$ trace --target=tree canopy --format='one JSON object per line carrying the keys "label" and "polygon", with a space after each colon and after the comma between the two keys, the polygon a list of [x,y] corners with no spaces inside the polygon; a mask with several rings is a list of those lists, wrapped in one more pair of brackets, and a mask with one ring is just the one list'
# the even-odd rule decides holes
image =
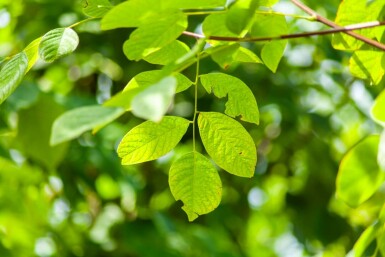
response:
{"label": "tree canopy", "polygon": [[306,1],[290,0],[86,0],[82,1],[24,0],[0,0],[0,256],[251,256],[385,256],[385,210],[384,206],[385,156],[385,92],[383,87],[385,70],[385,0]]}

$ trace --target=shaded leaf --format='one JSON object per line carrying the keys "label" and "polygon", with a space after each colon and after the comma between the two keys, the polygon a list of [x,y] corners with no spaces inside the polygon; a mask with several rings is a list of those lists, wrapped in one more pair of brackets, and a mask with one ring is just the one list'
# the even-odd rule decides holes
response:
{"label": "shaded leaf", "polygon": [[28,68],[28,58],[25,52],[21,52],[9,60],[2,68],[0,72],[0,104],[6,100],[12,93],[17,87],[23,78]]}
{"label": "shaded leaf", "polygon": [[375,135],[376,136],[370,136],[366,138],[353,147],[343,158],[339,167],[337,179],[337,189],[336,191],[337,197],[353,207],[359,205],[368,199],[378,190],[385,178],[385,172],[380,170],[377,162],[377,158],[379,141],[379,136]]}
{"label": "shaded leaf", "polygon": [[51,169],[56,168],[58,164],[62,161],[66,154],[68,148],[68,144],[64,144],[52,147],[50,144],[50,134],[52,126],[56,118],[64,112],[64,108],[54,101],[53,98],[47,95],[41,95],[38,101],[32,107],[19,111],[19,119],[17,141],[23,148],[22,152],[27,155],[25,156],[31,159],[38,163],[43,164],[46,168]]}
{"label": "shaded leaf", "polygon": [[256,100],[252,92],[247,85],[237,78],[226,74],[220,73],[210,73],[212,74],[201,75],[200,80],[202,84],[208,93],[213,92],[216,96],[220,98],[228,96],[228,100],[226,104],[226,108],[225,113],[230,116],[233,117],[241,116],[241,120],[257,124],[259,124],[259,112]]}
{"label": "shaded leaf", "polygon": [[183,136],[185,134],[190,123],[188,120],[179,117],[169,116],[165,116],[158,124],[151,121],[147,121],[137,126],[127,133],[119,144],[117,151],[120,158],[122,158],[122,164],[125,165],[135,164],[144,162],[154,160],[164,155],[173,149],[179,142]]}
{"label": "shaded leaf", "polygon": [[224,69],[226,69],[230,66],[241,62],[248,63],[262,63],[262,62],[257,55],[248,49],[243,47],[236,43],[237,44],[231,44],[226,47],[222,46],[224,45],[217,47],[213,47],[216,48],[222,47],[221,48],[220,50],[212,49],[213,53],[211,56],[214,61]]}
{"label": "shaded leaf", "polygon": [[250,28],[255,16],[254,15],[256,11],[260,5],[260,0],[237,0],[231,7],[226,15],[226,24],[230,31],[238,35],[245,35]]}
{"label": "shaded leaf", "polygon": [[109,108],[102,106],[96,105],[94,106],[88,106],[82,107],[68,111],[63,114],[57,118],[53,124],[52,128],[52,132],[50,140],[50,145],[56,145],[63,142],[74,139],[79,136],[86,131],[90,130],[96,127],[102,126],[109,123],[121,115],[126,111],[121,108]]}
{"label": "shaded leaf", "polygon": [[222,191],[222,186],[220,178],[216,169],[208,158],[197,152],[192,152],[184,155],[174,162],[170,168],[169,177],[169,181],[170,189],[176,201],[177,200],[181,200],[184,205],[182,208],[188,216],[189,221],[193,221],[200,215],[208,213],[214,210],[220,203]]}
{"label": "shaded leaf", "polygon": [[225,115],[220,113],[210,112],[200,112],[198,119],[198,125],[201,138],[206,151],[219,167],[232,174],[243,177],[252,177],[254,173],[257,160],[256,148],[252,138],[241,124]]}
{"label": "shaded leaf", "polygon": [[[204,20],[202,24],[202,28],[203,32],[206,37],[213,36],[235,37],[239,35],[229,30],[226,23],[227,17],[227,15],[222,13],[223,14],[211,14],[207,16]],[[213,41],[212,44],[219,44],[221,43],[217,42]]]}
{"label": "shaded leaf", "polygon": [[132,109],[132,113],[138,117],[156,122],[159,122],[166,113],[173,101],[174,96],[176,92],[176,84],[177,82],[175,78],[171,76],[164,78],[161,81],[146,88],[135,96],[132,100],[131,105]]}
{"label": "shaded leaf", "polygon": [[40,58],[47,62],[51,62],[63,56],[73,52],[77,48],[79,41],[78,35],[75,31],[70,28],[59,28],[52,30],[45,34],[42,38],[39,47],[39,52]]}
{"label": "shaded leaf", "polygon": [[112,7],[111,3],[107,0],[83,0],[83,13],[88,16],[91,17],[99,18],[104,16]]}

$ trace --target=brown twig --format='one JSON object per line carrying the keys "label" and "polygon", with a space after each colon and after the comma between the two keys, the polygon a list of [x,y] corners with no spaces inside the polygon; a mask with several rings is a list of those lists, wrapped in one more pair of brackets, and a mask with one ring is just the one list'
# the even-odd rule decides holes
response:
{"label": "brown twig", "polygon": [[[289,34],[275,36],[267,37],[246,37],[242,38],[238,37],[209,36],[207,38],[203,35],[187,31],[184,31],[183,34],[189,36],[197,38],[205,38],[209,40],[219,41],[240,42],[259,42],[275,40],[291,39],[296,38],[308,37],[318,35],[323,35],[336,33],[341,32],[347,33],[359,29],[363,29],[381,26],[385,25],[385,21],[380,22],[378,21],[371,21],[373,22],[368,22],[356,24],[349,25],[344,27],[339,26],[335,28],[327,30],[309,32]],[[383,50],[385,50],[385,44],[384,46]],[[377,41],[373,41],[377,43]]]}
{"label": "brown twig", "polygon": [[[291,2],[311,16],[315,17],[316,20],[330,27],[337,29],[342,27],[332,21],[320,15],[316,12],[301,2],[297,0],[291,0]],[[342,31],[342,32],[351,36],[372,46],[385,51],[385,45],[379,42],[369,38],[363,36],[355,32],[348,30],[350,31]]]}

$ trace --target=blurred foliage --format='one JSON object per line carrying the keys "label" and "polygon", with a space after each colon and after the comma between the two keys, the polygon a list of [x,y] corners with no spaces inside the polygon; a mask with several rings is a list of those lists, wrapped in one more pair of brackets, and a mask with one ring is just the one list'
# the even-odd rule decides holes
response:
{"label": "blurred foliage", "polygon": [[[222,202],[215,211],[190,223],[180,208],[181,204],[174,201],[168,186],[168,171],[172,162],[192,148],[192,131],[188,131],[182,142],[170,153],[156,161],[132,166],[121,166],[116,153],[117,144],[128,130],[142,122],[128,113],[95,134],[87,132],[76,140],[54,147],[49,146],[50,129],[55,118],[66,110],[87,105],[100,104],[122,89],[131,78],[141,72],[159,67],[142,61],[130,62],[123,54],[122,46],[132,29],[120,29],[101,33],[98,19],[83,24],[78,27],[80,43],[76,52],[50,65],[39,62],[26,77],[19,88],[0,108],[0,256],[8,257],[31,256],[191,256],[251,257],[290,256],[345,256],[352,247],[361,233],[377,219],[385,196],[383,187],[365,203],[356,208],[350,207],[335,197],[335,182],[340,160],[350,148],[367,135],[380,132],[380,128],[370,118],[369,110],[375,98],[383,88],[383,81],[377,86],[369,86],[349,75],[348,66],[349,53],[333,50],[328,36],[290,40],[276,74],[259,64],[239,64],[228,68],[226,72],[237,76],[250,87],[257,99],[260,110],[260,123],[258,127],[244,123],[258,147],[258,164],[253,179],[235,177],[220,171],[223,187]],[[0,60],[18,52],[36,38],[55,28],[70,25],[85,18],[80,1],[28,0],[0,0]],[[191,118],[194,91],[188,90],[177,96],[171,114]],[[202,111],[223,111],[225,100],[215,99],[201,89],[199,93],[199,106]],[[309,0],[308,5],[333,20],[340,1],[332,0],[319,1]],[[287,17],[290,32],[320,29],[319,24]],[[273,8],[286,13],[303,14],[287,1],[281,1]],[[208,58],[201,62],[201,73],[221,70],[220,66]],[[189,22],[191,32],[202,22],[202,17],[194,15]],[[189,79],[194,80],[194,67],[183,72]],[[194,41],[182,36],[183,41],[191,47]]]}

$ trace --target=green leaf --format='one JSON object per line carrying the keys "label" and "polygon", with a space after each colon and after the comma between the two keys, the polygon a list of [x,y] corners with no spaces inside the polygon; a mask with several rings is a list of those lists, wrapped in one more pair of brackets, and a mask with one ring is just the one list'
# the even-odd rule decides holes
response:
{"label": "green leaf", "polygon": [[208,213],[214,210],[220,203],[222,191],[222,186],[220,178],[217,171],[209,159],[197,152],[192,152],[184,155],[174,162],[170,168],[169,177],[169,182],[170,188],[175,200],[181,200],[184,205],[182,208],[188,216],[189,221],[193,221],[200,215]]}
{"label": "green leaf", "polygon": [[144,56],[144,60],[150,63],[154,64],[165,65],[174,62],[174,61],[188,53],[190,49],[189,48],[186,44],[180,41],[176,40],[174,40],[169,44],[163,47],[159,50],[145,57]]}
{"label": "green leaf", "polygon": [[103,18],[101,22],[101,30],[108,30],[118,28],[138,27],[144,24],[153,22],[153,16],[157,15],[161,9],[161,1],[157,0],[145,0],[147,1],[139,0],[129,0],[131,1],[126,1],[112,8]]}
{"label": "green leaf", "polygon": [[254,174],[257,158],[256,148],[252,138],[241,124],[225,115],[220,113],[210,112],[200,112],[198,119],[198,126],[203,144],[207,152],[219,167],[232,174],[243,177],[252,177]]}
{"label": "green leaf", "polygon": [[385,127],[385,90],[383,90],[380,94],[375,100],[371,110],[371,115],[374,120],[375,121],[379,124]]}
{"label": "green leaf", "polygon": [[224,7],[226,4],[226,0],[182,0],[184,1],[178,0],[162,0],[162,4],[164,9],[168,8],[172,8],[193,9],[205,9],[219,7]]}
{"label": "green leaf", "polygon": [[242,120],[253,123],[259,124],[259,112],[256,100],[252,92],[247,85],[237,78],[226,74],[220,73],[210,73],[212,74],[201,75],[200,80],[202,84],[208,93],[213,92],[216,96],[220,98],[228,96],[228,100],[226,104],[226,108],[225,113],[230,116],[234,118],[240,115]]}
{"label": "green leaf", "polygon": [[336,191],[337,197],[353,207],[357,206],[364,202],[368,199],[376,192],[383,182],[385,178],[385,172],[380,170],[377,161],[378,148],[380,139],[379,136],[375,135],[366,138],[351,149],[343,158],[340,165],[337,178],[337,189]]}
{"label": "green leaf", "polygon": [[[360,0],[343,0],[339,6],[335,23],[343,26],[347,25],[360,23],[370,21],[381,20],[379,17],[385,4],[385,0],[379,0],[368,3],[364,1]],[[344,50],[357,50],[363,46],[365,42],[363,42],[343,33],[333,35],[332,44],[335,49]],[[371,38],[377,38],[377,40],[381,40],[382,35],[384,32],[385,27],[376,27],[378,28],[364,29],[354,31],[366,37]]]}
{"label": "green leaf", "polygon": [[99,18],[104,16],[112,7],[111,3],[107,0],[84,0],[83,3],[84,3],[83,8],[83,13],[88,16],[90,17]]}
{"label": "green leaf", "polygon": [[73,52],[77,48],[79,41],[78,35],[75,31],[70,28],[59,28],[52,30],[45,34],[42,38],[39,47],[39,52],[40,58],[47,62],[51,62],[63,56]]}
{"label": "green leaf", "polygon": [[349,64],[350,71],[352,75],[362,79],[366,79],[370,80],[371,84],[375,84],[376,85],[380,83],[385,72],[385,53],[377,51],[373,51],[359,50],[360,51],[355,51],[353,55],[350,60],[350,66]]}
{"label": "green leaf", "polygon": [[[239,35],[229,30],[226,23],[227,17],[228,16],[224,13],[220,13],[222,14],[211,14],[206,17],[202,24],[202,28],[203,32],[206,37],[213,36],[236,37]],[[219,44],[218,42],[214,41],[213,44]]]}
{"label": "green leaf", "polygon": [[41,41],[42,37],[40,37],[31,42],[24,50],[25,54],[27,55],[28,61],[28,67],[26,72],[28,72],[36,62],[38,58],[38,53],[39,45]]}
{"label": "green leaf", "polygon": [[374,224],[368,227],[361,235],[357,241],[354,245],[353,250],[353,255],[351,256],[358,257],[365,256],[365,251],[375,239],[377,236],[378,232],[381,227],[381,224],[377,222],[377,223]]}
{"label": "green leaf", "polygon": [[260,0],[238,0],[232,5],[227,14],[226,20],[226,24],[230,31],[238,35],[245,35],[248,31],[254,19],[254,15],[260,4]]}
{"label": "green leaf", "polygon": [[21,52],[9,60],[2,68],[0,72],[0,104],[4,102],[12,93],[17,87],[23,78],[28,68],[28,58],[25,52]]}
{"label": "green leaf", "polygon": [[183,136],[185,134],[190,123],[188,120],[179,117],[169,116],[165,116],[158,124],[151,121],[147,121],[134,128],[126,134],[120,143],[117,150],[119,157],[122,158],[122,164],[125,165],[135,164],[144,162],[154,160],[164,155],[173,149],[179,142]]}
{"label": "green leaf", "polygon": [[[285,17],[280,16],[260,14],[256,14],[254,23],[251,29],[251,35],[255,37],[267,37],[276,36],[288,33],[288,29]],[[277,41],[272,41],[268,43],[264,44],[261,53],[261,57],[266,66],[272,71],[275,72],[283,55],[287,42],[287,40],[281,40]]]}
{"label": "green leaf", "polygon": [[160,121],[166,113],[173,101],[174,96],[176,92],[176,84],[177,82],[175,78],[171,76],[162,79],[161,81],[146,88],[135,96],[132,100],[131,105],[132,109],[132,113],[138,117],[156,122]]}
{"label": "green leaf", "polygon": [[29,159],[31,159],[40,164],[42,164],[49,169],[54,169],[63,159],[67,153],[68,145],[66,144],[59,145],[52,147],[50,144],[50,134],[52,126],[56,118],[64,112],[64,108],[53,100],[53,96],[44,95],[40,95],[39,100],[32,107],[22,110],[18,113],[19,118],[18,129],[18,134],[16,140],[22,147],[21,152]]}
{"label": "green leaf", "polygon": [[384,171],[385,171],[385,131],[384,129],[380,137],[379,147],[378,150],[377,161],[380,168],[381,169]]}
{"label": "green leaf", "polygon": [[82,107],[68,111],[63,114],[54,121],[52,128],[52,132],[50,140],[50,145],[56,145],[63,142],[74,139],[79,136],[86,131],[90,130],[96,127],[102,126],[109,123],[121,115],[126,111],[121,108],[109,108],[97,105],[94,106],[88,106]]}
{"label": "green leaf", "polygon": [[187,16],[180,11],[174,11],[170,12],[166,12],[162,13],[150,23],[147,23],[141,26],[132,33],[131,34],[129,39],[123,44],[123,51],[128,59],[137,61],[159,50],[163,47],[169,44],[180,36],[187,27]]}
{"label": "green leaf", "polygon": [[[224,69],[226,69],[230,66],[234,64],[236,64],[240,62],[251,63],[262,63],[262,62],[257,55],[248,49],[241,46],[237,43],[233,44],[231,44],[226,47],[225,48],[222,44],[221,46],[213,47],[214,49],[210,50],[214,53],[211,56],[214,61]],[[216,48],[221,48],[220,50],[216,50]]]}
{"label": "green leaf", "polygon": [[[159,80],[163,75],[163,71],[161,70],[153,70],[149,71],[141,72],[132,79],[130,81],[126,86],[124,90],[132,89],[140,87],[147,87],[152,85],[159,81]],[[177,84],[176,93],[178,93],[188,89],[193,83],[193,82],[183,75],[179,73],[173,75],[176,79],[177,80]]]}

